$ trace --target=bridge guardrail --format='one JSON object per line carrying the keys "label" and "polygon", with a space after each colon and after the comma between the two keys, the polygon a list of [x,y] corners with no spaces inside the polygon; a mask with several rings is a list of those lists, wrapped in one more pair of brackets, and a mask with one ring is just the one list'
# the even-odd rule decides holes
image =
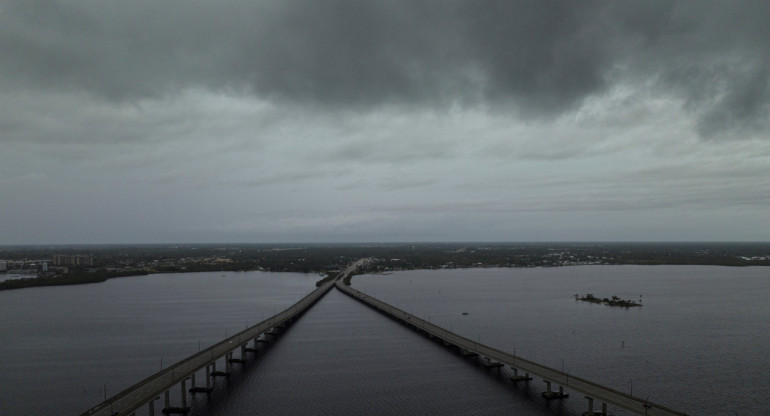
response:
{"label": "bridge guardrail", "polygon": [[116,415],[123,416],[129,414],[161,393],[189,378],[191,374],[222,357],[268,330],[298,315],[319,299],[333,287],[334,282],[328,282],[314,290],[290,307],[228,338],[170,366],[125,389],[101,403],[81,414],[81,416],[109,416]]}
{"label": "bridge guardrail", "polygon": [[639,414],[654,416],[687,416],[686,413],[679,412],[664,406],[635,397],[628,394],[541,364],[517,356],[469,339],[424,320],[337,281],[336,287],[356,299],[372,306],[392,316],[459,347],[499,361],[517,369],[525,371],[547,380],[554,382],[605,402]]}

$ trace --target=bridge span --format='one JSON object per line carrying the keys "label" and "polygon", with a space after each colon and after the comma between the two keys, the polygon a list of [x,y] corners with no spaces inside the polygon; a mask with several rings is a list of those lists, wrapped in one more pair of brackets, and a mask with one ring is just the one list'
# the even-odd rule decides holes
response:
{"label": "bridge span", "polygon": [[[303,313],[333,287],[334,282],[327,282],[317,288],[298,302],[285,310],[224,340],[167,368],[162,370],[119,393],[85,412],[80,416],[129,416],[142,406],[148,405],[150,416],[155,416],[155,401],[160,399],[160,395],[164,395],[165,399],[162,413],[186,413],[189,409],[186,402],[188,393],[205,393],[211,391],[212,377],[229,375],[231,363],[246,361],[248,352],[254,351],[247,346],[250,341],[254,343],[254,348],[260,342],[266,341],[266,337],[276,328],[289,323]],[[181,404],[173,407],[170,402],[170,389],[177,385],[181,386]],[[196,385],[195,373],[205,367],[205,387]],[[217,371],[216,366],[217,360],[225,357],[225,369]],[[240,348],[240,358],[233,358],[234,353]],[[187,381],[191,382],[189,391]]]}
{"label": "bridge span", "polygon": [[[484,356],[487,361],[485,366],[490,367],[508,366],[514,371],[511,379],[514,383],[531,381],[534,375],[541,378],[547,387],[542,395],[546,400],[562,399],[570,396],[564,390],[565,388],[583,394],[587,400],[588,409],[582,416],[607,415],[607,403],[640,415],[661,416],[687,416],[686,414],[646,400],[616,390],[540,364],[477,342],[454,333],[345,285],[342,281],[337,281],[336,286],[339,290],[377,310],[434,338],[442,340],[446,346],[458,349],[465,356]],[[601,402],[601,409],[594,410],[594,400]],[[558,391],[552,389],[552,384],[558,385]]]}
{"label": "bridge span", "polygon": [[[210,347],[152,375],[88,410],[80,416],[132,416],[141,406],[148,406],[150,416],[155,416],[155,402],[161,399],[161,394],[165,398],[162,409],[163,414],[188,413],[187,400],[188,394],[212,392],[212,381],[214,377],[230,375],[231,363],[245,362],[249,352],[255,352],[258,343],[269,341],[267,337],[275,330],[293,321],[313,305],[334,286],[348,295],[399,321],[435,338],[442,339],[445,345],[458,349],[466,356],[484,356],[487,361],[485,366],[490,367],[510,366],[513,371],[512,382],[528,382],[535,376],[542,378],[548,389],[541,394],[546,400],[568,398],[565,388],[585,395],[588,402],[588,410],[583,416],[607,415],[607,403],[640,415],[661,416],[688,416],[685,414],[575,376],[496,349],[461,336],[354,289],[344,284],[344,280],[370,259],[361,259],[351,264],[338,275],[336,280],[324,283],[291,307]],[[179,406],[172,406],[170,392],[176,385],[180,385]],[[205,386],[197,384],[196,373],[204,369]],[[218,371],[216,367],[218,360],[224,358],[224,369]],[[601,410],[594,411],[594,400],[601,402]],[[558,391],[552,390],[551,384],[559,386]],[[234,353],[240,349],[239,358],[234,358]],[[248,348],[249,341],[254,343],[254,348]]]}

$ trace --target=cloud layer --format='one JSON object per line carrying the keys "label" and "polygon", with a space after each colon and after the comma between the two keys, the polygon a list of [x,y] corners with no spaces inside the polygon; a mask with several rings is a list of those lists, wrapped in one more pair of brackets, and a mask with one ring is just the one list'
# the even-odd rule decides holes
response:
{"label": "cloud layer", "polygon": [[687,107],[698,114],[700,134],[710,136],[719,131],[764,128],[768,110],[770,53],[768,49],[770,7],[762,2],[743,2],[739,4],[656,1],[625,5],[602,2],[527,2],[422,1],[363,2],[351,0],[317,1],[235,1],[217,5],[200,1],[136,2],[10,0],[1,11],[0,45],[4,55],[0,61],[4,85],[80,90],[111,100],[128,100],[174,94],[186,88],[231,89],[250,88],[256,96],[302,104],[367,109],[382,105],[474,106],[499,107],[529,116],[552,116],[577,107],[588,97],[625,82],[665,91],[682,99]]}
{"label": "cloud layer", "polygon": [[539,234],[556,239],[768,239],[754,224],[770,219],[764,211],[770,186],[764,172],[770,163],[770,5],[763,2],[648,1],[640,3],[524,1],[240,1],[220,3],[193,1],[0,0],[0,210],[0,243],[219,240],[520,240]]}

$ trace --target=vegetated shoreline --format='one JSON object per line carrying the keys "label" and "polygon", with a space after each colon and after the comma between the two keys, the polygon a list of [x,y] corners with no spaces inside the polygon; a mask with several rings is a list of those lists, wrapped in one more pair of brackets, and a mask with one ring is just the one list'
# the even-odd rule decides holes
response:
{"label": "vegetated shoreline", "polygon": [[6,280],[0,283],[0,291],[27,288],[32,287],[61,286],[87,284],[103,282],[111,278],[128,277],[135,276],[148,275],[148,272],[140,270],[131,270],[129,271],[112,272],[106,271],[82,272],[74,272],[67,275],[52,277],[44,277],[26,278]]}
{"label": "vegetated shoreline", "polygon": [[96,283],[112,278],[164,273],[239,271],[254,271],[316,273],[323,276],[318,285],[333,279],[353,260],[370,257],[373,261],[348,276],[347,283],[354,274],[373,273],[390,273],[403,270],[439,270],[443,269],[564,267],[586,265],[686,265],[744,267],[749,266],[770,266],[770,243],[679,243],[675,244],[587,243],[450,243],[384,244],[307,244],[301,247],[262,244],[226,245],[195,244],[179,245],[96,246],[7,247],[0,246],[0,256],[21,269],[39,266],[42,260],[60,254],[77,256],[83,253],[93,256],[96,267],[82,266],[71,267],[69,273],[43,273],[42,277],[13,279],[0,282],[0,290]]}
{"label": "vegetated shoreline", "polygon": [[[91,272],[83,271],[76,272],[66,275],[51,277],[37,277],[13,279],[7,280],[0,282],[0,291],[38,287],[77,285],[99,283],[115,278],[145,276],[153,274],[191,273],[214,272],[226,272],[255,271],[272,272],[274,271],[259,269],[222,269],[212,270],[208,268],[197,269],[153,271],[141,270],[111,271],[100,270]],[[319,286],[331,278],[335,278],[338,273],[333,273],[316,283]]]}
{"label": "vegetated shoreline", "polygon": [[[286,270],[266,270],[261,268],[247,269],[221,269],[214,270],[205,267],[200,269],[194,268],[156,271],[138,270],[116,271],[99,270],[90,272],[86,271],[73,272],[67,275],[52,277],[42,277],[11,279],[0,282],[0,291],[35,287],[62,286],[100,283],[113,278],[144,276],[157,273],[188,273],[220,271],[250,271],[281,272]],[[674,264],[665,262],[640,264],[631,262],[623,264],[596,264],[607,266],[630,265],[644,266],[667,265],[673,265],[692,266],[696,265],[732,267],[748,267],[752,265],[718,264],[694,264],[690,263]],[[414,270],[438,270],[434,267],[414,267],[416,268],[394,270],[383,272],[360,271],[346,276],[344,284],[349,285],[351,278],[355,275],[371,273],[378,274],[390,274],[395,271]],[[325,272],[326,276],[315,283],[319,286],[328,281],[333,280],[339,276],[337,272]],[[506,266],[510,268],[540,268],[563,267],[577,267],[586,265],[565,265],[563,266]],[[474,267],[456,267],[460,269],[499,267],[507,267],[496,265],[481,265]],[[600,302],[580,298],[580,300],[603,304],[602,299],[596,299]],[[323,272],[312,271],[308,273],[325,273]],[[627,306],[608,304],[612,306]],[[636,304],[628,306],[642,306]]]}

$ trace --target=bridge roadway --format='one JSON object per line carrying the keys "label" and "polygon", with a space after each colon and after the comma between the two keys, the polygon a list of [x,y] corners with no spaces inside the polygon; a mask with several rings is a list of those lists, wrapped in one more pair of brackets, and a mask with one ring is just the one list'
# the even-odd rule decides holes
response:
{"label": "bridge roadway", "polygon": [[[162,393],[167,392],[176,385],[181,383],[183,396],[183,404],[178,410],[185,408],[186,388],[186,382],[197,371],[210,365],[223,357],[230,357],[233,351],[240,347],[243,355],[248,342],[252,340],[256,341],[259,336],[274,328],[294,319],[310,307],[333,287],[334,282],[327,282],[287,309],[218,343],[167,368],[128,388],[85,412],[80,416],[125,416],[133,414],[139,407],[149,403],[151,415],[155,413],[153,403]],[[350,266],[344,273],[350,273]]]}
{"label": "bridge roadway", "polygon": [[[298,317],[316,302],[334,286],[356,299],[384,313],[445,342],[469,353],[481,355],[509,366],[516,371],[524,371],[528,374],[518,379],[527,381],[530,374],[543,378],[548,386],[549,398],[567,397],[549,390],[551,382],[584,394],[589,400],[589,410],[583,416],[600,415],[605,412],[593,412],[593,400],[596,399],[639,414],[654,416],[683,416],[687,415],[566,373],[536,363],[493,348],[453,333],[343,284],[343,279],[371,260],[361,259],[351,264],[337,276],[336,281],[327,282],[287,309],[165,369],[130,387],[85,412],[80,416],[130,416],[142,405],[149,404],[150,414],[154,416],[154,402],[164,392],[166,399],[164,411],[171,413],[185,413],[187,393],[186,382],[192,378],[194,384],[196,372],[205,367],[208,385],[217,360],[225,357],[226,365],[236,349],[241,348],[241,359],[245,358],[248,342],[254,339],[255,345],[261,335]],[[171,408],[169,404],[169,390],[176,385],[181,385],[182,407]]]}
{"label": "bridge roadway", "polygon": [[[458,348],[465,351],[469,354],[477,354],[509,366],[517,372],[524,371],[527,375],[518,377],[519,381],[528,380],[531,374],[541,378],[547,383],[550,394],[544,392],[544,397],[556,398],[565,397],[556,392],[551,392],[550,384],[554,383],[585,395],[588,400],[589,411],[584,413],[585,416],[605,414],[601,411],[593,412],[593,400],[598,400],[641,415],[660,416],[686,416],[686,414],[630,395],[546,366],[542,365],[474,341],[449,331],[445,329],[345,285],[341,281],[337,281],[336,285],[341,291],[381,312]],[[495,365],[490,362],[490,367]]]}

